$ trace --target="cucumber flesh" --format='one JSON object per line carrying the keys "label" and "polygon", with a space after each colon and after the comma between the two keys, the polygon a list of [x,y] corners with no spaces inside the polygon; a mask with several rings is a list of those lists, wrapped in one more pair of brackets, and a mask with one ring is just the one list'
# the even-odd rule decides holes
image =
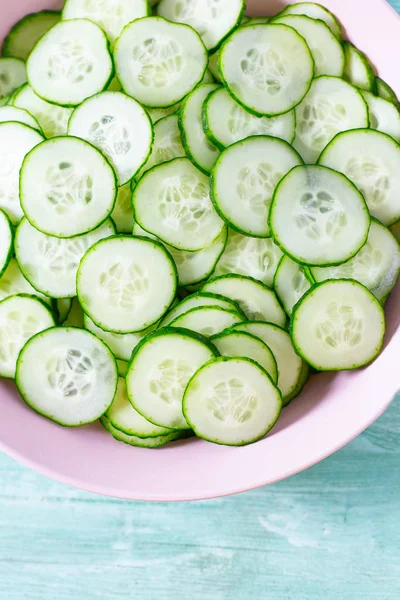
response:
{"label": "cucumber flesh", "polygon": [[90,423],[98,419],[108,410],[115,396],[118,378],[117,367],[115,359],[106,345],[89,332],[82,329],[67,327],[54,327],[32,337],[20,353],[17,364],[16,381],[19,392],[26,403],[38,413],[61,425],[72,427]]}
{"label": "cucumber flesh", "polygon": [[0,302],[0,376],[7,378],[15,378],[16,365],[18,357],[25,344],[30,338],[38,333],[55,325],[54,316],[46,305],[36,297],[25,295],[10,296]]}
{"label": "cucumber flesh", "polygon": [[372,66],[366,56],[353,45],[349,42],[344,42],[345,59],[344,78],[353,85],[359,88],[370,92],[374,91],[375,81],[375,74]]}
{"label": "cucumber flesh", "polygon": [[210,306],[215,306],[230,311],[237,312],[238,316],[243,317],[243,321],[245,316],[240,310],[236,303],[228,298],[216,293],[200,292],[184,299],[175,306],[166,314],[161,323],[162,328],[169,325],[176,319],[190,310],[194,308]]}
{"label": "cucumber flesh", "polygon": [[116,43],[114,51],[114,61],[118,78],[125,92],[137,100],[143,105],[154,108],[167,107],[175,104],[183,99],[203,78],[207,65],[208,58],[206,50],[199,36],[192,28],[185,25],[174,23],[158,17],[150,17],[135,20],[125,28]]}
{"label": "cucumber flesh", "polygon": [[102,224],[110,214],[114,207],[117,189],[114,172],[111,166],[104,156],[88,142],[74,137],[56,137],[42,143],[26,156],[20,173],[20,200],[26,217],[35,228],[51,236],[67,238],[87,233]]}
{"label": "cucumber flesh", "polygon": [[95,23],[105,31],[112,45],[123,31],[124,27],[134,20],[148,15],[148,5],[146,0],[101,0],[87,0],[85,3],[80,0],[66,0],[62,13],[62,20],[79,19],[88,19]]}
{"label": "cucumber flesh", "polygon": [[400,142],[400,113],[397,107],[392,103],[376,96],[369,92],[363,91],[362,93],[364,98],[367,103],[369,111],[370,123],[371,128],[387,134],[394,138],[398,142]]}
{"label": "cucumber flesh", "polygon": [[246,110],[232,98],[225,88],[218,88],[208,96],[203,105],[203,127],[211,142],[221,150],[245,138],[256,135],[265,135],[280,138],[292,144],[295,134],[295,111],[290,111],[283,115],[271,118],[265,117],[258,117]]}
{"label": "cucumber flesh", "polygon": [[25,157],[32,149],[43,141],[43,137],[35,130],[21,123],[11,122],[0,123],[0,153],[2,168],[0,174],[0,207],[7,215],[14,226],[17,226],[23,216],[23,213],[20,202],[19,181],[21,167]]}
{"label": "cucumber flesh", "polygon": [[221,0],[217,3],[212,0],[161,0],[157,8],[157,14],[169,20],[187,24],[194,28],[201,36],[206,48],[210,51],[218,47],[221,43],[228,35],[241,21],[245,8],[245,4],[243,0]]}
{"label": "cucumber flesh", "polygon": [[281,327],[269,323],[257,322],[249,322],[236,325],[233,329],[236,331],[242,331],[247,332],[258,337],[270,348],[273,353],[277,363],[278,373],[278,379],[277,384],[281,392],[284,406],[290,401],[297,392],[299,381],[302,375],[303,361],[301,357],[296,353],[289,333]]}
{"label": "cucumber flesh", "polygon": [[29,84],[38,95],[49,102],[66,106],[76,106],[89,97],[105,89],[112,78],[113,72],[113,65],[106,36],[100,28],[92,22],[84,19],[76,19],[72,21],[61,21],[42,36],[32,51],[27,61],[27,72]]}
{"label": "cucumber flesh", "polygon": [[238,358],[226,358],[222,357],[206,365],[196,373],[189,383],[183,399],[183,410],[188,422],[199,437],[218,444],[240,446],[254,442],[264,437],[277,421],[282,407],[281,395],[265,371],[256,363],[248,359]]}
{"label": "cucumber flesh", "polygon": [[275,272],[283,253],[271,238],[256,238],[245,236],[240,233],[230,229],[228,233],[228,239],[226,247],[217,264],[214,273],[215,276],[223,275],[233,273],[252,277],[271,287],[273,283]]}
{"label": "cucumber flesh", "polygon": [[[214,269],[216,264],[225,248],[227,239],[227,230],[225,227],[221,233],[212,244],[199,251],[193,252],[189,252],[178,250],[166,244],[164,244],[174,261],[178,272],[178,277],[180,286],[194,285],[205,280],[210,276]],[[135,222],[133,229],[133,235],[148,237],[151,239],[156,239],[156,237],[146,232]]]}
{"label": "cucumber flesh", "polygon": [[206,135],[203,128],[203,105],[208,95],[220,87],[216,84],[204,84],[196,88],[185,100],[180,111],[179,120],[179,125],[181,132],[182,141],[187,154],[194,164],[197,167],[207,174],[210,172],[220,152],[210,141]]}
{"label": "cucumber flesh", "polygon": [[17,228],[15,239],[15,253],[20,268],[25,277],[35,289],[48,296],[56,298],[76,297],[76,276],[80,261],[91,246],[98,241],[115,234],[115,228],[111,220],[108,220],[98,228],[86,234],[68,239],[55,238],[42,233],[33,227],[25,217]]}
{"label": "cucumber flesh", "polygon": [[274,19],[274,23],[286,25],[295,29],[305,40],[310,49],[315,65],[315,76],[326,75],[342,77],[345,64],[345,57],[342,45],[330,29],[323,21],[313,19],[304,15],[284,15]]}
{"label": "cucumber flesh", "polygon": [[141,438],[154,438],[165,435],[171,434],[172,430],[154,425],[148,421],[134,409],[128,398],[126,387],[125,379],[119,376],[116,395],[110,407],[104,415],[110,422],[113,427],[128,435],[135,436]]}
{"label": "cucumber flesh", "polygon": [[63,324],[67,319],[72,307],[72,299],[70,298],[60,298],[56,300],[56,304],[58,315],[58,322],[59,324]]}
{"label": "cucumber flesh", "polygon": [[151,233],[167,244],[179,250],[194,251],[201,250],[212,244],[221,233],[224,228],[224,222],[217,214],[210,199],[209,179],[186,158],[179,158],[157,166],[146,172],[137,185],[133,193],[133,202],[135,219],[142,228]]}
{"label": "cucumber flesh", "polygon": [[308,93],[296,110],[296,135],[293,145],[307,163],[316,163],[321,152],[332,139],[340,132],[352,129],[369,127],[368,108],[360,92],[342,79],[335,77],[329,77],[323,76],[314,80]]}
{"label": "cucumber flesh", "polygon": [[25,62],[19,58],[8,57],[6,58],[0,58],[0,99],[5,98],[13,94],[13,92],[26,82],[27,79],[26,74]]}
{"label": "cucumber flesh", "polygon": [[310,289],[311,285],[305,274],[301,265],[293,260],[288,256],[284,256],[281,261],[275,274],[274,283],[274,288],[288,315],[290,316],[295,305],[306,292]]}
{"label": "cucumber flesh", "polygon": [[254,237],[271,237],[268,221],[268,217],[273,194],[278,183],[287,173],[297,166],[303,164],[302,159],[292,147],[286,142],[276,138],[265,136],[254,136],[236,143],[224,150],[213,167],[211,181],[211,198],[219,214],[235,229],[246,235]]}
{"label": "cucumber flesh", "polygon": [[309,265],[325,266],[343,263],[353,257],[366,242],[370,225],[370,217],[364,198],[355,186],[343,175],[330,169],[316,165],[296,167],[280,182],[275,192],[270,214],[270,225],[274,239],[286,253],[298,262]]}
{"label": "cucumber flesh", "polygon": [[37,296],[44,302],[50,306],[52,303],[51,299],[34,289],[31,285],[25,278],[22,273],[15,258],[11,257],[7,267],[0,278],[0,301],[10,296],[21,294]]}
{"label": "cucumber flesh", "polygon": [[215,357],[216,351],[204,341],[193,333],[179,329],[161,329],[145,338],[135,350],[126,377],[126,382],[129,401],[137,411],[149,421],[160,426],[180,430],[190,429],[182,413],[182,399],[187,384],[196,371],[207,362]]}
{"label": "cucumber flesh", "polygon": [[41,134],[43,133],[38,123],[34,117],[27,111],[23,109],[12,106],[4,106],[0,108],[0,122],[10,122],[10,121],[22,123],[32,128],[37,130]]}
{"label": "cucumber flesh", "polygon": [[376,77],[375,84],[377,95],[383,99],[392,103],[399,109],[399,101],[396,94],[392,88],[390,87],[388,83],[381,79],[382,78]]}
{"label": "cucumber flesh", "polygon": [[348,177],[354,183],[364,196],[371,214],[385,225],[389,226],[400,220],[400,181],[398,177],[400,170],[400,146],[390,137],[380,132],[366,129],[344,132],[337,136],[324,150],[319,159],[320,164],[339,171]]}
{"label": "cucumber flesh", "polygon": [[222,47],[219,58],[219,68],[224,84],[235,99],[246,108],[258,115],[274,116],[288,112],[300,103],[308,91],[314,76],[314,63],[309,49],[304,39],[293,29],[284,25],[259,24],[238,28]]}
{"label": "cucumber flesh", "polygon": [[15,107],[24,109],[30,113],[37,121],[46,138],[50,138],[56,136],[62,136],[67,134],[69,120],[73,109],[55,105],[47,102],[38,96],[27,83],[19,89],[14,96],[11,103]]}
{"label": "cucumber flesh", "polygon": [[284,15],[304,15],[310,18],[324,21],[339,40],[342,36],[342,28],[338,20],[334,14],[319,4],[311,2],[299,2],[301,3],[292,4],[283,9],[276,18],[279,18]]}
{"label": "cucumber flesh", "polygon": [[174,319],[170,324],[171,327],[188,329],[196,332],[205,337],[211,337],[234,325],[243,321],[243,318],[239,315],[237,311],[228,310],[224,309],[219,306],[209,305],[211,306],[201,306],[191,309]]}
{"label": "cucumber flesh", "polygon": [[87,99],[75,109],[70,118],[68,130],[69,135],[84,139],[100,150],[108,158],[114,169],[117,176],[119,186],[123,185],[132,179],[149,157],[153,141],[153,130],[149,116],[139,103],[120,92],[107,91]]}
{"label": "cucumber flesh", "polygon": [[202,288],[202,292],[217,294],[224,296],[231,299],[238,304],[244,313],[248,320],[261,320],[277,324],[281,326],[285,326],[287,320],[286,315],[273,290],[270,289],[259,281],[245,276],[234,274],[230,274],[211,278]]}
{"label": "cucumber flesh", "polygon": [[277,364],[274,355],[268,346],[260,339],[248,333],[231,331],[227,331],[212,337],[210,341],[214,344],[221,356],[236,358],[248,358],[258,363],[270,376],[275,385],[278,377]]}
{"label": "cucumber flesh", "polygon": [[115,224],[118,233],[131,233],[134,225],[133,211],[131,202],[132,194],[132,185],[130,181],[124,185],[118,188],[117,196],[114,208],[111,214],[111,217]]}
{"label": "cucumber flesh", "polygon": [[167,162],[175,158],[186,156],[185,151],[182,144],[180,130],[178,124],[178,115],[170,115],[157,121],[154,127],[154,140],[151,153],[145,164],[137,175],[138,180],[147,171],[153,167],[162,163]]}
{"label": "cucumber flesh", "polygon": [[151,448],[158,448],[163,446],[170,442],[182,438],[180,432],[174,432],[167,435],[156,437],[142,438],[135,436],[129,435],[115,428],[105,416],[101,416],[100,421],[104,428],[112,435],[115,440],[134,447]]}
{"label": "cucumber flesh", "polygon": [[103,330],[99,327],[85,314],[83,318],[84,323],[84,327],[95,335],[105,343],[107,344],[111,351],[118,360],[129,361],[131,358],[133,350],[144,337],[156,329],[156,324],[143,331],[136,333],[119,334]]}
{"label": "cucumber flesh", "polygon": [[78,298],[73,298],[71,308],[67,317],[67,318],[63,324],[63,326],[67,327],[71,327],[84,328],[84,314],[80,304]]}
{"label": "cucumber flesh", "polygon": [[84,311],[99,328],[116,333],[131,333],[144,330],[157,322],[166,312],[175,298],[177,283],[176,269],[172,259],[163,246],[157,242],[143,238],[133,238],[126,236],[116,236],[98,242],[90,248],[81,261],[77,276],[77,295]]}
{"label": "cucumber flesh", "polygon": [[397,281],[400,270],[400,247],[390,230],[377,221],[372,220],[367,242],[356,255],[353,259],[337,267],[312,268],[311,272],[316,282],[337,279],[353,279],[367,287],[380,301],[387,297]]}
{"label": "cucumber flesh", "polygon": [[385,319],[383,310],[376,298],[363,286],[357,282],[346,280],[335,280],[315,285],[301,300],[294,309],[291,326],[292,336],[297,351],[314,369],[329,371],[355,369],[370,363],[382,348],[385,325]]}

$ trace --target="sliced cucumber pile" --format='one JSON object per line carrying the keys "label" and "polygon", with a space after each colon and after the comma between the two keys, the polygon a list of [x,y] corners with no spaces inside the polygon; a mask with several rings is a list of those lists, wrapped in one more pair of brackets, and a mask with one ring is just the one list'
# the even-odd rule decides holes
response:
{"label": "sliced cucumber pile", "polygon": [[385,330],[384,305],[400,275],[400,103],[390,84],[377,76],[367,56],[343,36],[342,25],[330,11],[314,2],[297,2],[273,16],[245,17],[245,0],[66,0],[61,12],[43,11],[28,15],[12,27],[3,43],[0,64],[0,376],[14,379],[27,406],[61,426],[76,427],[98,420],[115,441],[151,450],[195,435],[213,443],[240,446],[260,440],[273,427],[283,407],[300,395],[312,372],[349,370],[368,365],[381,351]]}

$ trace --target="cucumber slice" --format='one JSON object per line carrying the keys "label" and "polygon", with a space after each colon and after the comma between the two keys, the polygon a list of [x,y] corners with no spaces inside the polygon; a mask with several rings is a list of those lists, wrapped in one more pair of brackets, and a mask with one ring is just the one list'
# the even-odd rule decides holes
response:
{"label": "cucumber slice", "polygon": [[36,412],[61,425],[72,427],[90,423],[101,417],[110,407],[116,392],[118,377],[116,361],[106,345],[88,331],[70,327],[56,327],[35,335],[24,347],[18,358],[16,377],[16,383],[23,400]]}
{"label": "cucumber slice", "polygon": [[231,227],[246,235],[254,237],[271,237],[270,228],[268,222],[268,217],[273,194],[278,183],[287,173],[297,166],[303,164],[301,157],[287,142],[273,137],[263,136],[254,136],[236,143],[224,150],[213,167],[211,178],[211,198],[217,211],[227,222]]}
{"label": "cucumber slice", "polygon": [[179,125],[181,132],[183,145],[188,156],[197,167],[208,175],[218,156],[220,151],[210,142],[203,129],[202,110],[204,102],[208,95],[219,87],[217,84],[205,84],[198,87],[187,97],[182,106],[179,116]]}
{"label": "cucumber slice", "polygon": [[346,280],[335,280],[315,285],[296,306],[293,312],[291,326],[292,338],[297,351],[315,369],[325,371],[350,370],[369,364],[378,354],[382,347],[385,330],[385,319],[383,309],[373,294],[358,282]]}
{"label": "cucumber slice", "polygon": [[4,211],[0,209],[0,279],[10,263],[11,258],[13,254],[13,248],[14,234],[12,226],[10,220],[7,215]]}
{"label": "cucumber slice", "polygon": [[216,277],[207,282],[202,288],[202,293],[207,293],[218,294],[231,299],[237,303],[244,313],[248,320],[260,320],[275,323],[281,326],[285,326],[287,317],[274,292],[262,283],[250,277],[234,274],[229,274]]}
{"label": "cucumber slice", "polygon": [[176,269],[172,259],[163,246],[157,242],[143,238],[133,238],[126,236],[119,236],[98,242],[90,248],[81,261],[77,276],[77,295],[84,311],[99,328],[116,333],[130,333],[144,330],[158,321],[166,312],[175,298],[177,285]]}
{"label": "cucumber slice", "polygon": [[[132,191],[131,182],[128,183],[118,188],[117,196],[114,208],[111,214],[111,217],[115,224],[118,233],[131,233],[134,225],[133,210],[131,201],[132,195]],[[136,185],[134,181],[132,185]]]}
{"label": "cucumber slice", "polygon": [[206,48],[210,51],[215,50],[229,34],[234,29],[240,24],[245,8],[245,4],[243,0],[220,0],[216,2],[212,0],[161,0],[158,6],[157,11],[159,15],[171,21],[188,24],[196,30],[202,38]]}
{"label": "cucumber slice", "polygon": [[89,98],[73,111],[69,123],[68,134],[84,139],[103,152],[109,160],[113,167],[117,176],[118,185],[122,186],[133,178],[150,156],[153,140],[153,130],[149,116],[139,103],[120,92],[107,91]]}
{"label": "cucumber slice", "polygon": [[165,316],[161,323],[161,328],[169,325],[180,316],[187,313],[189,311],[194,308],[210,306],[217,306],[227,311],[236,312],[240,316],[242,320],[245,320],[245,315],[234,301],[219,294],[204,292],[198,292],[184,299],[171,309]]}
{"label": "cucumber slice", "polygon": [[125,92],[136,99],[142,104],[154,108],[171,106],[182,100],[203,78],[207,65],[207,53],[199,36],[192,28],[185,25],[177,24],[158,17],[149,17],[134,21],[125,28],[115,45],[114,58],[118,78]]}
{"label": "cucumber slice", "polygon": [[5,39],[2,50],[2,56],[16,57],[26,61],[34,46],[41,36],[59,22],[60,18],[60,12],[48,10],[44,10],[36,13],[28,14],[14,25]]}
{"label": "cucumber slice", "polygon": [[50,306],[53,304],[51,299],[36,291],[24,277],[20,270],[16,259],[13,257],[9,260],[9,264],[0,278],[0,301],[10,296],[21,294],[26,295],[37,296],[45,303]]}
{"label": "cucumber slice", "polygon": [[35,228],[51,236],[68,238],[86,233],[97,227],[107,219],[114,207],[117,192],[115,176],[112,167],[104,156],[90,144],[83,140],[71,137],[58,137],[43,142],[26,155],[22,166],[20,176],[20,202],[26,217]]}
{"label": "cucumber slice", "polygon": [[306,162],[315,163],[324,147],[340,132],[352,129],[368,127],[369,121],[367,105],[360,92],[342,79],[324,76],[314,80],[309,92],[303,101],[296,109],[296,135],[293,145]]}
{"label": "cucumber slice", "polygon": [[134,218],[142,228],[158,237],[164,242],[179,250],[194,251],[201,250],[212,244],[221,233],[224,228],[224,222],[217,214],[210,199],[210,190],[208,178],[192,164],[188,158],[179,158],[155,167],[145,173],[138,183],[133,193]]}
{"label": "cucumber slice", "polygon": [[370,216],[363,196],[349,179],[340,173],[317,165],[295,167],[277,186],[270,212],[270,226],[274,240],[283,250],[288,255],[296,261],[309,265],[324,266],[343,263],[353,257],[366,242],[370,226]]}
{"label": "cucumber slice", "polygon": [[76,106],[89,97],[101,91],[107,87],[113,75],[113,66],[107,39],[102,30],[92,22],[84,19],[78,19],[71,21],[62,21],[41,37],[33,49],[27,61],[27,72],[29,84],[38,95],[48,102],[68,106]]}
{"label": "cucumber slice", "polygon": [[27,81],[26,73],[25,62],[18,58],[10,57],[8,58],[0,58],[0,99],[10,96],[16,90]]}
{"label": "cucumber slice", "polygon": [[397,107],[392,103],[376,96],[369,92],[363,91],[362,94],[368,106],[369,111],[370,123],[371,128],[387,134],[394,138],[398,142],[400,142],[400,113]]}
{"label": "cucumber slice", "polygon": [[221,150],[235,143],[251,136],[260,135],[267,135],[285,140],[292,144],[295,134],[295,112],[291,111],[283,115],[272,118],[256,116],[246,110],[232,98],[225,88],[218,88],[207,97],[203,105],[203,127],[206,134],[212,143]]}
{"label": "cucumber slice", "polygon": [[373,218],[366,244],[360,250],[353,259],[339,266],[322,268],[312,268],[311,272],[316,282],[337,279],[353,279],[367,287],[380,301],[386,298],[396,283],[400,272],[400,246],[390,231]]}
{"label": "cucumber slice", "polygon": [[245,22],[244,23],[242,19],[242,24],[243,26],[250,25],[261,24],[265,24],[269,22],[270,21],[270,17],[255,17],[253,18],[247,17]]}
{"label": "cucumber slice", "polygon": [[155,329],[157,325],[154,325],[142,331],[137,333],[119,334],[106,331],[97,326],[87,315],[84,315],[84,327],[94,334],[106,344],[117,359],[124,361],[130,361],[134,349],[142,339]]}
{"label": "cucumber slice", "polygon": [[115,235],[115,228],[113,222],[109,219],[98,228],[84,235],[68,239],[63,239],[52,237],[42,233],[33,227],[25,217],[17,228],[15,239],[15,254],[21,271],[30,284],[41,293],[54,298],[64,298],[76,296],[76,277],[80,261],[90,247],[99,240]]}
{"label": "cucumber slice", "polygon": [[273,20],[281,18],[284,15],[303,15],[313,19],[324,21],[338,39],[342,38],[342,28],[338,20],[335,15],[324,7],[316,3],[308,2],[299,2],[301,3],[292,4],[283,9]]}
{"label": "cucumber slice", "polygon": [[221,357],[207,364],[196,373],[187,386],[183,401],[183,410],[187,421],[199,437],[218,444],[237,446],[245,445],[257,441],[266,435],[277,421],[282,407],[282,400],[279,391],[273,384],[266,371],[255,362],[245,358],[225,358]]}
{"label": "cucumber slice", "polygon": [[346,41],[343,44],[345,55],[345,59],[344,78],[353,85],[367,91],[373,91],[375,87],[375,74],[372,66],[366,56],[352,44]]}
{"label": "cucumber slice", "polygon": [[375,80],[375,86],[377,94],[381,98],[394,104],[399,109],[399,101],[396,94],[387,82],[378,77]]}
{"label": "cucumber slice", "polygon": [[185,151],[182,144],[177,115],[170,115],[157,121],[154,127],[154,141],[151,153],[147,161],[140,171],[137,175],[138,180],[147,171],[153,167],[176,158],[186,156]]}
{"label": "cucumber slice", "polygon": [[11,100],[13,96],[14,95],[10,95],[2,98],[0,98],[0,107],[2,107],[6,105],[10,104]]}
{"label": "cucumber slice", "polygon": [[271,287],[276,269],[283,254],[280,248],[269,238],[265,239],[248,237],[230,229],[228,233],[228,239],[226,248],[216,266],[214,273],[215,276],[223,275],[233,273],[252,277]]}
{"label": "cucumber slice", "polygon": [[175,114],[177,114],[181,106],[181,101],[171,106],[163,108],[151,108],[147,107],[147,111],[153,123],[154,124],[163,118]]}
{"label": "cucumber slice", "polygon": [[25,343],[33,336],[38,333],[55,325],[54,316],[47,306],[40,300],[36,297],[22,294],[8,297],[0,302],[0,377],[14,378],[16,369],[17,359]]}
{"label": "cucumber slice", "polygon": [[293,346],[291,338],[288,332],[279,326],[270,323],[258,322],[254,321],[237,325],[232,329],[235,331],[243,331],[259,337],[272,351],[277,362],[278,374],[278,380],[277,385],[281,392],[284,406],[288,404],[298,393],[299,383],[303,375],[303,360],[296,352]]}
{"label": "cucumber slice", "polygon": [[244,320],[236,310],[227,310],[218,306],[211,305],[209,306],[200,306],[189,310],[185,313],[174,319],[171,323],[171,327],[188,329],[198,333],[206,337],[210,337],[216,335],[226,329]]}
{"label": "cucumber slice", "polygon": [[63,324],[63,326],[67,327],[71,327],[84,328],[84,314],[80,304],[77,298],[73,298],[71,308],[67,318]]}
{"label": "cucumber slice", "polygon": [[43,133],[36,119],[27,111],[23,109],[12,106],[4,106],[0,108],[0,123],[9,122],[17,122],[22,123],[36,130],[41,134]]}
{"label": "cucumber slice", "polygon": [[309,49],[304,39],[293,29],[283,25],[266,25],[262,24],[243,27],[234,32],[222,47],[219,58],[219,67],[222,79],[230,94],[249,111],[259,115],[273,116],[288,112],[300,103],[309,90],[314,74],[314,63]]}
{"label": "cucumber slice", "polygon": [[270,349],[261,339],[246,332],[237,332],[228,330],[212,337],[210,341],[214,344],[221,356],[233,358],[248,358],[253,360],[259,364],[270,376],[275,385],[278,377],[277,364],[274,355]]}
{"label": "cucumber slice", "polygon": [[275,275],[274,282],[274,288],[276,293],[285,309],[286,313],[290,316],[295,305],[304,294],[310,289],[311,285],[304,272],[302,266],[294,261],[288,256],[284,256],[281,260]]}
{"label": "cucumber slice", "polygon": [[[210,276],[214,270],[216,265],[226,246],[227,240],[227,228],[224,228],[222,232],[210,246],[196,252],[189,252],[177,250],[165,244],[165,246],[171,255],[175,263],[178,273],[179,285],[184,286],[192,285],[202,282]],[[153,235],[149,234],[143,230],[135,223],[132,234],[136,235],[156,239]]]}
{"label": "cucumber slice", "polygon": [[112,435],[115,440],[135,447],[150,448],[158,448],[163,446],[170,442],[181,438],[180,432],[176,431],[167,435],[157,437],[141,438],[129,435],[115,428],[104,415],[100,420],[100,421],[104,428]]}
{"label": "cucumber slice", "polygon": [[27,83],[21,87],[15,94],[12,101],[13,106],[24,109],[30,113],[37,121],[46,138],[65,135],[67,134],[69,119],[72,113],[72,109],[63,107],[48,103],[37,95]]}
{"label": "cucumber slice", "polygon": [[58,315],[58,322],[59,324],[63,324],[67,319],[72,308],[72,299],[70,298],[60,298],[56,300],[56,304]]}
{"label": "cucumber slice", "polygon": [[23,213],[20,202],[19,185],[19,179],[21,166],[26,155],[36,146],[43,141],[43,137],[35,130],[21,123],[12,122],[0,123],[0,207],[7,215],[13,225],[17,225],[23,216]]}
{"label": "cucumber slice", "polygon": [[222,81],[221,75],[219,69],[219,50],[209,55],[209,58],[208,67],[214,78],[216,82],[217,82],[221,83]]}
{"label": "cucumber slice", "polygon": [[190,429],[182,413],[182,400],[185,389],[190,379],[199,368],[216,356],[216,350],[202,338],[191,332],[180,329],[164,328],[149,335],[137,346],[132,357],[126,377],[127,392],[129,400],[135,409],[144,417],[151,422],[162,427],[180,430]]}
{"label": "cucumber slice", "polygon": [[319,159],[318,163],[344,173],[358,188],[364,196],[371,214],[385,225],[390,226],[400,219],[400,180],[398,176],[400,169],[400,146],[389,136],[373,130],[366,129],[344,132],[337,136],[325,149]]}
{"label": "cucumber slice", "polygon": [[315,76],[326,75],[342,77],[345,64],[345,56],[342,44],[323,20],[316,20],[304,15],[293,15],[287,14],[274,19],[274,23],[286,25],[296,30],[298,34],[304,38],[311,52],[315,65]]}
{"label": "cucumber slice", "polygon": [[118,381],[117,391],[114,400],[112,404],[105,414],[105,416],[109,421],[113,427],[128,435],[143,438],[154,438],[171,434],[172,430],[154,425],[148,421],[139,413],[134,409],[128,398],[125,379],[120,377]]}
{"label": "cucumber slice", "polygon": [[87,0],[83,3],[82,0],[66,0],[62,12],[62,20],[81,19],[88,19],[96,24],[103,29],[112,45],[123,31],[124,27],[134,20],[149,15],[149,9],[147,0]]}

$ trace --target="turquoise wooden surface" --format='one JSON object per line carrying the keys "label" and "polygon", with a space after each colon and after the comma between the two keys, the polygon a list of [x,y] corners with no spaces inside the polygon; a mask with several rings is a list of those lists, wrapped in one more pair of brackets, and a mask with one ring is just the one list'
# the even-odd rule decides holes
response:
{"label": "turquoise wooden surface", "polygon": [[[103,498],[73,489],[36,474],[8,457],[0,454],[0,600],[112,600],[129,597],[145,600],[321,600],[398,600],[400,595],[400,402],[399,396],[379,421],[345,448],[316,466],[290,479],[259,490],[224,499],[186,504],[160,504],[134,503]],[[400,11],[400,0],[393,0],[392,5]]]}

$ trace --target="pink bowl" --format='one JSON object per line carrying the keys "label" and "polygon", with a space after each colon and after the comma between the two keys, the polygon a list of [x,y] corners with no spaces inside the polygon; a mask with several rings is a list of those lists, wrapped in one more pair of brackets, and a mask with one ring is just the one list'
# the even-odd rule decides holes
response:
{"label": "pink bowl", "polygon": [[[60,427],[32,412],[19,398],[12,383],[0,381],[0,449],[34,469],[59,481],[97,493],[123,498],[156,501],[170,501],[202,499],[240,492],[280,480],[311,466],[339,449],[369,426],[384,412],[399,388],[400,375],[397,371],[400,352],[400,285],[398,285],[387,304],[388,326],[384,351],[374,363],[366,369],[351,373],[315,375],[301,396],[284,410],[277,425],[266,439],[244,448],[221,447],[197,440],[176,443],[159,450],[133,448],[117,442],[98,425],[73,430]],[[400,71],[397,67],[395,50],[400,36],[400,21],[394,10],[383,0],[322,0],[323,4],[337,15],[345,26],[348,37],[370,57],[381,76],[400,94]],[[29,12],[57,7],[58,3],[51,0],[15,0],[0,3],[0,39],[16,21]],[[289,3],[285,0],[247,0],[251,15],[275,13]],[[381,36],[371,35],[371,31],[382,32]]]}

